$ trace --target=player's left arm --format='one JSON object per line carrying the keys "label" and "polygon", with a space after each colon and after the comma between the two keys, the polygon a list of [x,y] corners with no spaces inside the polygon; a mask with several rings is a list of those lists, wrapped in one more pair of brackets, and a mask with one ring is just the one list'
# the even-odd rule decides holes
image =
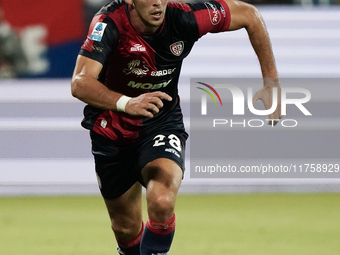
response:
{"label": "player's left arm", "polygon": [[[276,110],[268,116],[272,120],[278,120],[282,118],[281,111],[281,92],[275,60],[269,36],[263,19],[258,9],[254,6],[241,1],[233,0],[224,0],[227,4],[230,10],[231,20],[229,28],[229,31],[237,30],[243,28],[245,28],[248,34],[250,41],[259,61],[261,68],[262,76],[264,80],[264,87],[255,93],[253,100],[253,104],[259,99],[263,102],[266,109],[270,109],[272,105],[272,89],[277,87],[278,95],[278,104]],[[278,121],[274,121],[275,125]]]}

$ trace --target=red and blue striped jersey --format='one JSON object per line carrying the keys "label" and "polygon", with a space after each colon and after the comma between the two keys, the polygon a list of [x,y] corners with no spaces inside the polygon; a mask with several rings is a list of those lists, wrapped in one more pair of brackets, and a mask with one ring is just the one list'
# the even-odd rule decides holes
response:
{"label": "red and blue striped jersey", "polygon": [[228,30],[230,23],[230,14],[228,6],[223,0],[211,1],[203,3],[183,4],[169,1],[165,15],[164,22],[155,34],[140,34],[131,23],[129,17],[128,5],[122,0],[115,0],[103,7],[94,17],[89,30],[88,36],[81,49],[80,54],[84,56],[95,60],[104,65],[98,80],[112,90],[134,98],[143,93],[155,91],[162,91],[168,94],[173,98],[172,102],[164,101],[164,107],[152,118],[139,117],[131,116],[125,113],[98,109],[88,105],[84,111],[85,117],[82,123],[83,127],[90,129],[102,135],[118,142],[128,140],[133,141],[143,134],[166,128],[184,129],[178,94],[178,82],[183,59],[189,54],[194,44],[200,37],[209,32],[215,33]]}

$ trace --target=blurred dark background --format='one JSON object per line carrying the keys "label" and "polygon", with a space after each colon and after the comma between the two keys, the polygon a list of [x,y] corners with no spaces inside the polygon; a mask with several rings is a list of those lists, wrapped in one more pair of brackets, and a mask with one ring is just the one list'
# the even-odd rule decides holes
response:
{"label": "blurred dark background", "polygon": [[[86,36],[87,30],[93,16],[102,6],[111,1],[105,0],[61,0],[57,1],[35,0],[1,0],[0,5],[0,79],[21,78],[68,78],[72,76],[73,68],[79,49],[83,42]],[[301,6],[301,8],[333,8],[332,6],[340,4],[340,0],[243,0],[249,3],[260,6],[268,5],[291,6]]]}

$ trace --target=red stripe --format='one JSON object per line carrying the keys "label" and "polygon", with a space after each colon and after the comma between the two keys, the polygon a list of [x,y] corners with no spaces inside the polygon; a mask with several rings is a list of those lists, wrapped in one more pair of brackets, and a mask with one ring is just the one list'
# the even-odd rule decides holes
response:
{"label": "red stripe", "polygon": [[175,214],[173,214],[173,218],[168,221],[164,223],[160,223],[153,220],[149,218],[147,224],[147,228],[151,231],[156,234],[163,235],[165,235],[169,234],[175,230]]}
{"label": "red stripe", "polygon": [[227,18],[224,30],[225,31],[229,29],[231,21],[231,16],[229,7],[227,3],[223,0],[215,0],[218,2],[223,6],[226,12],[226,20]]}
{"label": "red stripe", "polygon": [[[127,141],[133,141],[138,138],[139,134],[138,132],[141,125],[142,119],[138,118],[135,119],[130,117],[126,114],[113,111],[104,111],[98,118],[94,126],[93,131],[101,135],[110,139],[118,142]],[[107,122],[107,126],[102,128],[101,124],[104,118]]]}
{"label": "red stripe", "polygon": [[[199,30],[199,37],[201,37],[207,33],[209,32],[212,33],[216,33],[226,31],[228,30],[230,25],[231,19],[230,12],[229,8],[227,4],[224,0],[216,0],[216,2],[206,2],[205,5],[208,6],[213,6],[218,9],[218,10],[217,14],[214,10],[210,9],[202,9],[194,12],[194,14],[196,18]],[[219,4],[223,6],[224,12],[223,11],[219,9]],[[214,20],[216,14],[217,15],[218,15],[216,20]]]}

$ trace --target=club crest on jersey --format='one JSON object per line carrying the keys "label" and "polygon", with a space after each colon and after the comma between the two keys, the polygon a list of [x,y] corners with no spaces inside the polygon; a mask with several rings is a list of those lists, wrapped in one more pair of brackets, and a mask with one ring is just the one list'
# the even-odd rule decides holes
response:
{"label": "club crest on jersey", "polygon": [[170,45],[170,49],[172,53],[176,56],[180,56],[182,53],[184,49],[184,43],[183,41],[179,41],[179,42],[174,43]]}
{"label": "club crest on jersey", "polygon": [[97,21],[96,25],[95,25],[91,35],[90,38],[92,40],[100,42],[102,39],[105,29],[107,25],[106,23],[98,22]]}
{"label": "club crest on jersey", "polygon": [[142,51],[145,52],[146,50],[146,49],[143,45],[139,44],[134,44],[130,49],[131,52],[141,51],[140,52]]}
{"label": "club crest on jersey", "polygon": [[[218,25],[221,20],[221,14],[218,9],[216,5],[209,2],[205,2],[204,4],[205,4],[208,10],[209,15],[211,23],[214,25]],[[223,8],[223,10],[222,13],[224,10]],[[211,10],[213,11],[210,11]]]}

